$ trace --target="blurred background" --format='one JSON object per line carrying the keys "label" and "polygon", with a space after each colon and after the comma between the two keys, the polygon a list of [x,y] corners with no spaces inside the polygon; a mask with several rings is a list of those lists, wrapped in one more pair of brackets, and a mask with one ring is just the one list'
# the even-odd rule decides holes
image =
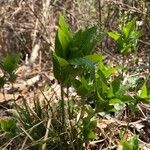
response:
{"label": "blurred background", "polygon": [[[52,50],[54,46],[54,42],[55,32],[57,28],[57,23],[60,12],[65,14],[67,18],[72,29],[75,30],[79,29],[80,27],[84,27],[94,25],[98,25],[99,32],[118,31],[123,25],[136,16],[137,23],[142,31],[143,35],[139,42],[139,50],[140,54],[145,55],[149,52],[150,46],[150,4],[149,0],[90,0],[1,0],[0,3],[0,54],[10,51],[20,52],[24,61],[28,57],[33,53],[40,53],[43,62],[50,59],[49,55]],[[106,35],[102,43],[98,46],[96,50],[101,51],[107,54],[114,56],[114,54],[117,54],[117,49],[115,49],[114,42],[109,37],[108,39]]]}

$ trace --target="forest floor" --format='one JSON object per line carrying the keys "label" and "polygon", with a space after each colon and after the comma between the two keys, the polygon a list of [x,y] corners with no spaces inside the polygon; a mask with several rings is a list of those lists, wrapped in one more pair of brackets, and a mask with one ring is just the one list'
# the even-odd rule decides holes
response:
{"label": "forest floor", "polygon": [[[89,150],[100,149],[103,147],[107,147],[104,149],[116,149],[121,150],[120,139],[119,135],[121,129],[126,128],[126,137],[129,137],[136,133],[139,137],[141,150],[150,150],[150,105],[142,102],[138,104],[138,112],[135,113],[127,107],[120,111],[115,117],[104,113],[99,113],[99,118],[97,118],[97,127],[95,131],[100,137],[97,141],[90,141],[88,147]],[[22,99],[25,99],[32,108],[34,97],[38,97],[44,108],[44,102],[45,96],[49,101],[49,102],[53,101],[57,102],[60,96],[60,87],[56,80],[55,80],[51,69],[44,68],[38,65],[34,65],[31,69],[29,66],[24,65],[20,65],[16,72],[17,76],[17,81],[12,85],[6,84],[4,88],[0,94],[0,117],[2,118],[7,116],[6,109],[12,109],[14,104],[14,99],[18,104],[22,105]],[[145,70],[142,71],[145,72]]]}

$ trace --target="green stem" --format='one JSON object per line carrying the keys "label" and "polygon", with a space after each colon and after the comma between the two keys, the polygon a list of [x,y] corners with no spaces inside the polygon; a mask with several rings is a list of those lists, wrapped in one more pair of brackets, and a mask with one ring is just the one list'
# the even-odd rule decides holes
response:
{"label": "green stem", "polygon": [[61,85],[61,109],[62,113],[61,111],[62,119],[61,117],[62,121],[61,119],[62,123],[62,130],[64,130],[65,122],[65,107],[64,94],[64,88],[62,84]]}
{"label": "green stem", "polygon": [[[101,35],[102,29],[102,11],[101,0],[99,0],[98,3],[98,12],[99,18],[98,22],[99,28],[99,37]],[[103,45],[101,41],[101,53],[103,50]]]}
{"label": "green stem", "polygon": [[70,138],[72,150],[75,150],[74,143],[73,143],[75,139],[74,140],[73,131],[73,126],[71,121],[72,113],[70,110],[71,110],[70,102],[69,97],[69,89],[67,86],[67,94],[66,97],[67,95],[68,108],[67,106],[68,110],[69,123],[70,127]]}
{"label": "green stem", "polygon": [[125,69],[125,56],[123,54],[123,58],[122,67],[122,77],[123,77]]}

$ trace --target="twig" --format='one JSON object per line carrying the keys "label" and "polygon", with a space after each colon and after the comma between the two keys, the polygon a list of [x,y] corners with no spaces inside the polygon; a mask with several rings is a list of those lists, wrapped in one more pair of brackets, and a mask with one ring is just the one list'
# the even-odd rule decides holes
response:
{"label": "twig", "polygon": [[[47,126],[45,135],[43,141],[45,141],[48,139],[49,129],[51,123],[51,119],[49,119],[47,123]],[[42,145],[42,150],[46,150],[46,142]]]}

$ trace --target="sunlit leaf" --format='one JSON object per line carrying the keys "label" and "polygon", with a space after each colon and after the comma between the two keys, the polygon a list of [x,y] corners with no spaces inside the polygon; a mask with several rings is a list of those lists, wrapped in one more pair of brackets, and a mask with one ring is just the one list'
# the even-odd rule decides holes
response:
{"label": "sunlit leaf", "polygon": [[124,26],[122,30],[122,32],[125,36],[127,38],[131,35],[131,31],[132,33],[135,29],[136,25],[136,20],[134,19],[132,20],[131,21],[127,23],[128,24]]}
{"label": "sunlit leaf", "polygon": [[119,104],[123,102],[121,100],[117,98],[114,98],[110,100],[109,103],[111,105]]}
{"label": "sunlit leaf", "polygon": [[108,32],[108,35],[112,38],[117,41],[120,37],[121,35],[119,33],[113,32]]}
{"label": "sunlit leaf", "polygon": [[146,83],[144,83],[141,89],[140,94],[139,93],[140,98],[147,98],[148,97],[147,92],[147,90]]}
{"label": "sunlit leaf", "polygon": [[69,49],[68,48],[70,43],[72,39],[72,34],[69,28],[69,26],[64,17],[65,16],[60,15],[59,20],[59,26],[56,34],[55,43],[55,51],[58,56],[66,59],[67,58]]}

